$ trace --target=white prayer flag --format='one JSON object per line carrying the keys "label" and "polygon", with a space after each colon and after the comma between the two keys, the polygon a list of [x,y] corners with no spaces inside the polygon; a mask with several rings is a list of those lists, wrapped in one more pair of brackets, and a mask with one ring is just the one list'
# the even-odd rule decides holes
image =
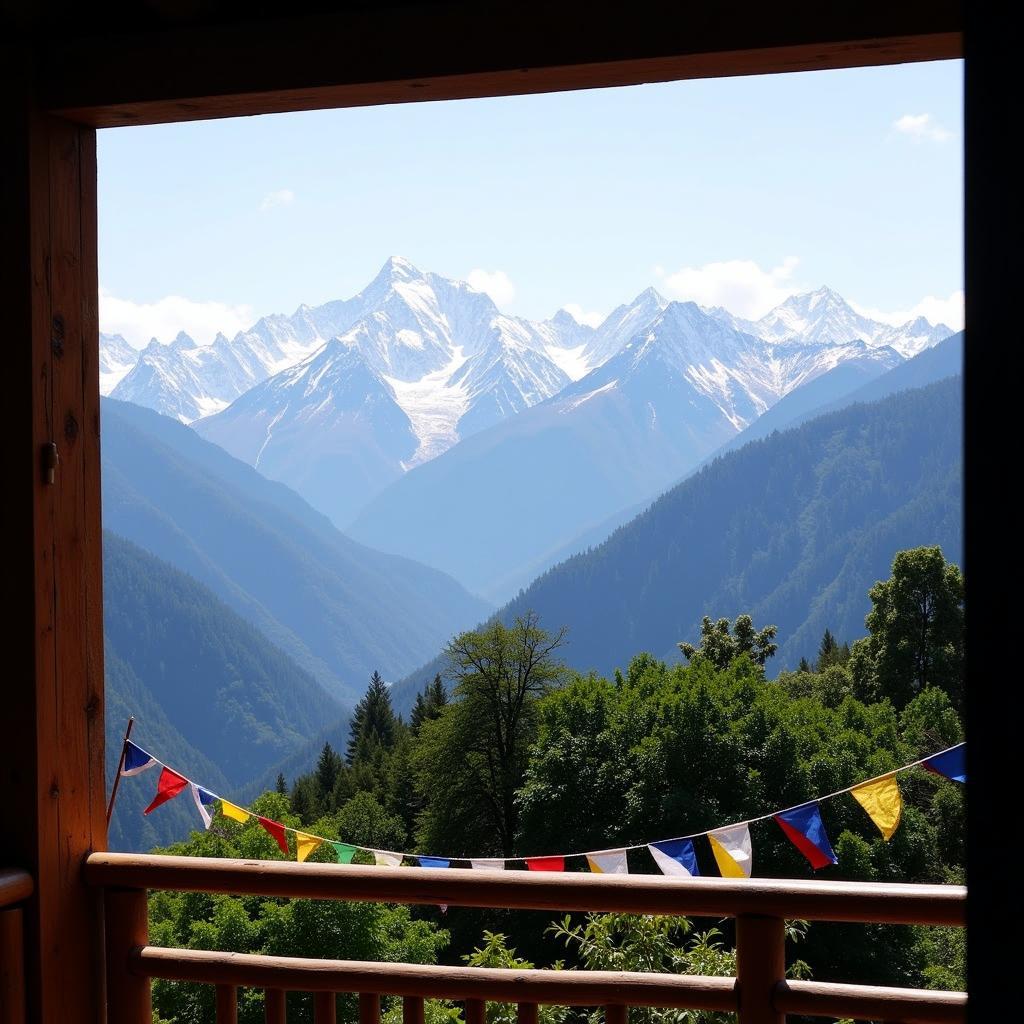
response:
{"label": "white prayer flag", "polygon": [[484,859],[475,859],[469,861],[473,869],[486,870],[505,870],[505,861],[502,859],[486,858]]}
{"label": "white prayer flag", "polygon": [[628,874],[627,852],[624,848],[619,850],[605,851],[598,853],[587,853],[586,857],[591,871],[597,873]]}
{"label": "white prayer flag", "polygon": [[752,866],[752,850],[748,824],[742,824],[710,831],[708,836],[716,862],[723,877],[750,877]]}
{"label": "white prayer flag", "polygon": [[402,853],[395,853],[373,850],[376,866],[386,866],[397,867],[401,865],[403,857]]}

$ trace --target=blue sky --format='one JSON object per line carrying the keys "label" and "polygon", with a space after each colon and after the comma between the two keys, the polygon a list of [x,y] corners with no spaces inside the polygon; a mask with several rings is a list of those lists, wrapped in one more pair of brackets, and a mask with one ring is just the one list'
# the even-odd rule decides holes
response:
{"label": "blue sky", "polygon": [[390,254],[403,254],[422,269],[473,281],[511,312],[542,319],[564,305],[592,321],[652,284],[669,297],[723,304],[739,315],[758,316],[790,293],[829,284],[864,311],[894,321],[919,312],[959,327],[962,280],[962,62],[955,62],[689,82],[561,94],[315,112],[102,131],[99,140],[101,325],[143,345],[153,333],[168,341],[180,327],[207,342],[218,328],[230,334],[264,314],[349,296],[364,287]]}

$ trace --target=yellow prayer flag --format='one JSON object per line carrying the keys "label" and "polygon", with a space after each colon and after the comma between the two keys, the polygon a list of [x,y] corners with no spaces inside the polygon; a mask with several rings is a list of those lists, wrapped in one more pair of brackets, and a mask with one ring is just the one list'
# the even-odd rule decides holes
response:
{"label": "yellow prayer flag", "polygon": [[250,816],[249,812],[225,800],[221,800],[221,809],[224,816],[242,823],[246,822]]}
{"label": "yellow prayer flag", "polygon": [[304,862],[308,857],[312,853],[320,846],[323,840],[318,837],[298,831],[295,834],[296,838],[297,858],[298,862]]}
{"label": "yellow prayer flag", "polygon": [[850,792],[861,805],[881,832],[885,840],[889,840],[896,830],[901,820],[902,799],[894,772],[876,781],[855,787]]}

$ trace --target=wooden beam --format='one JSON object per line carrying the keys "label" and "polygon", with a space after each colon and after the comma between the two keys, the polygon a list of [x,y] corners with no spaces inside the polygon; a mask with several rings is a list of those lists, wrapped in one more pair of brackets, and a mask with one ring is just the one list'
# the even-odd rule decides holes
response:
{"label": "wooden beam", "polygon": [[624,18],[578,2],[468,5],[454,2],[363,6],[346,12],[252,20],[238,19],[155,31],[48,38],[39,53],[37,88],[46,108],[95,127],[179,121],[309,109],[557,91],[683,79],[773,73],[952,58],[962,55],[962,6],[952,0],[904,0],[900,5],[876,0],[840,5],[791,0],[784,9],[750,0],[724,5],[637,0]]}
{"label": "wooden beam", "polygon": [[962,886],[776,879],[679,878],[656,875],[613,876],[578,873],[484,872],[466,869],[384,868],[380,867],[99,852],[88,857],[84,877],[93,885],[281,897],[467,906],[733,917],[744,914],[816,920],[945,925],[963,925],[966,912],[966,891]]}
{"label": "wooden beam", "polygon": [[591,1006],[614,1001],[618,1005],[673,1007],[733,1012],[737,1009],[735,978],[626,972],[499,969],[330,960],[148,947],[129,956],[130,965],[138,976],[291,991],[360,992],[359,1024],[371,1024],[381,995],[411,995],[467,1001],[467,1024],[477,1018],[476,1007],[470,1012],[472,1001],[498,1001],[531,1004]]}
{"label": "wooden beam", "polygon": [[[80,864],[88,851],[105,848],[102,718],[103,694],[99,506],[95,131],[40,112],[30,98],[32,71],[27,54],[9,46],[0,44],[0,94],[5,136],[5,186],[0,191],[0,299],[10,318],[7,344],[9,391],[0,411],[10,496],[4,579],[8,595],[11,664],[5,686],[5,742],[0,748],[0,784],[11,800],[0,826],[0,857],[5,864],[24,868],[35,881],[35,895],[26,905],[26,991],[29,1020],[43,1024],[95,1022],[101,1017],[101,916],[97,894],[83,883]],[[60,460],[50,483],[41,465],[44,448],[55,444]]]}

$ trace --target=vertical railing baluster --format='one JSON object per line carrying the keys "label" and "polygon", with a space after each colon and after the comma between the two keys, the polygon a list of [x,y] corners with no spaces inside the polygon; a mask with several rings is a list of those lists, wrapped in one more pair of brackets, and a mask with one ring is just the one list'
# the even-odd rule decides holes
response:
{"label": "vertical railing baluster", "polygon": [[485,1024],[486,1018],[486,1005],[484,1000],[476,999],[467,999],[465,1002],[465,1024]]}
{"label": "vertical railing baluster", "polygon": [[149,1024],[152,1018],[150,980],[131,972],[129,965],[130,954],[148,944],[147,895],[145,890],[108,888],[105,893],[106,968],[107,976],[107,1024]]}
{"label": "vertical railing baluster", "polygon": [[519,1003],[517,1007],[517,1024],[538,1024],[538,1005],[534,1003]]}
{"label": "vertical railing baluster", "polygon": [[265,1004],[265,1024],[286,1024],[286,1007],[285,992],[280,989],[266,989],[264,994]]}
{"label": "vertical railing baluster", "polygon": [[0,1024],[25,1024],[26,1016],[25,993],[24,940],[23,912],[20,907],[11,907],[0,911]]}
{"label": "vertical railing baluster", "polygon": [[229,984],[217,984],[216,989],[216,1024],[237,1024],[237,987]]}
{"label": "vertical railing baluster", "polygon": [[783,919],[756,915],[741,915],[736,918],[736,955],[739,995],[738,1024],[785,1024],[785,1015],[776,1011],[773,1004],[776,986],[785,979],[785,929]]}
{"label": "vertical railing baluster", "polygon": [[606,1017],[606,1024],[627,1024],[628,1020],[628,1008],[620,1004],[610,1004],[605,1007]]}
{"label": "vertical railing baluster", "polygon": [[336,1024],[336,997],[334,992],[315,992],[314,997],[314,1024]]}
{"label": "vertical railing baluster", "polygon": [[361,993],[359,997],[359,1024],[380,1024],[380,995],[377,993]]}
{"label": "vertical railing baluster", "polygon": [[403,1000],[403,1024],[424,1024],[424,1002],[423,997],[410,995],[406,995]]}

